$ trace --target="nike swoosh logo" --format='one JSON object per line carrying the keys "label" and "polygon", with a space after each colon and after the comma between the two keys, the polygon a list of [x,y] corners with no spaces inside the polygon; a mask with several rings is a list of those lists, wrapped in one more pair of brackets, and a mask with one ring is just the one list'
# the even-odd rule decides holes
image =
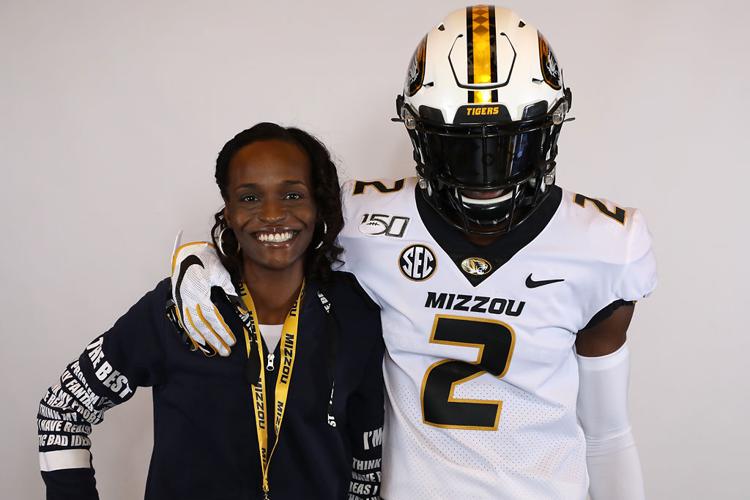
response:
{"label": "nike swoosh logo", "polygon": [[204,268],[202,261],[195,255],[190,255],[180,262],[180,268],[176,284],[177,296],[176,298],[179,316],[181,317],[183,309],[182,306],[182,300],[180,290],[183,279],[189,267],[193,265],[198,265],[202,268]]}
{"label": "nike swoosh logo", "polygon": [[526,279],[525,283],[528,288],[535,288],[540,287],[546,285],[564,281],[564,279],[540,280],[536,281],[531,278],[533,273],[528,275]]}

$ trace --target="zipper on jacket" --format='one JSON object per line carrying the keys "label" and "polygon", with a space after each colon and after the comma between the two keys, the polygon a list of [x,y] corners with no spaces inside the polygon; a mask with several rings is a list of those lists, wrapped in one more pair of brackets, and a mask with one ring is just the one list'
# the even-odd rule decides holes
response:
{"label": "zipper on jacket", "polygon": [[267,363],[266,370],[270,372],[274,370],[275,353],[270,353],[267,358]]}

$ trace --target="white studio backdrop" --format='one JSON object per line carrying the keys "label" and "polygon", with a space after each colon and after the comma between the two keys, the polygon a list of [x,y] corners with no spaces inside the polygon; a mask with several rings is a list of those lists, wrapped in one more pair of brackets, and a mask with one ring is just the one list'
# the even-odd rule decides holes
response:
{"label": "white studio backdrop", "polygon": [[[334,152],[343,178],[411,175],[410,143],[400,124],[390,123],[412,51],[423,34],[462,2],[442,0],[361,2],[155,1],[43,1],[1,0],[0,5],[0,207],[3,241],[0,327],[2,331],[0,497],[7,500],[44,498],[36,454],[36,405],[46,389],[85,346],[167,273],[174,235],[182,227],[189,238],[206,238],[213,214],[222,204],[213,179],[214,160],[223,143],[238,131],[265,120],[300,126],[318,135]],[[555,50],[574,94],[573,115],[578,118],[562,130],[558,183],[570,189],[644,209],[654,237],[662,281],[654,296],[638,305],[630,336],[632,351],[631,413],[651,499],[746,499],[745,475],[750,464],[747,360],[750,338],[744,317],[749,303],[748,240],[744,193],[750,178],[745,150],[749,89],[745,30],[750,10],[742,1],[539,1],[505,3],[543,31]],[[140,390],[129,403],[110,411],[92,435],[101,498],[112,500],[142,498],[152,439],[150,390]]]}

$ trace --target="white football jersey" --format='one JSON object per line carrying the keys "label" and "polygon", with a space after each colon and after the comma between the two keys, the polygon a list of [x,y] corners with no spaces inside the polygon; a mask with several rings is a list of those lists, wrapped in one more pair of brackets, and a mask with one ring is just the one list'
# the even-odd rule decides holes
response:
{"label": "white football jersey", "polygon": [[345,227],[340,235],[345,269],[354,273],[367,292],[380,306],[387,353],[383,364],[388,397],[384,446],[382,497],[388,500],[441,499],[585,499],[587,491],[586,442],[576,417],[578,371],[573,349],[576,335],[610,305],[622,301],[635,301],[649,294],[656,285],[655,263],[650,237],[641,212],[555,188],[545,201],[522,225],[486,247],[475,246],[445,222],[416,192],[416,178],[395,181],[349,182],[343,186]]}

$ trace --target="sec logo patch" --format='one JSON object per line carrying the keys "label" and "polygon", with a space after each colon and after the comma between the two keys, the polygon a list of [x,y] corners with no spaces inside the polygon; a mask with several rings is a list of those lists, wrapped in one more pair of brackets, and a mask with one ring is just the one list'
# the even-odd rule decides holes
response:
{"label": "sec logo patch", "polygon": [[422,281],[430,278],[436,269],[437,265],[436,257],[430,248],[423,245],[415,244],[404,249],[400,254],[398,264],[401,271],[408,279],[415,281]]}

